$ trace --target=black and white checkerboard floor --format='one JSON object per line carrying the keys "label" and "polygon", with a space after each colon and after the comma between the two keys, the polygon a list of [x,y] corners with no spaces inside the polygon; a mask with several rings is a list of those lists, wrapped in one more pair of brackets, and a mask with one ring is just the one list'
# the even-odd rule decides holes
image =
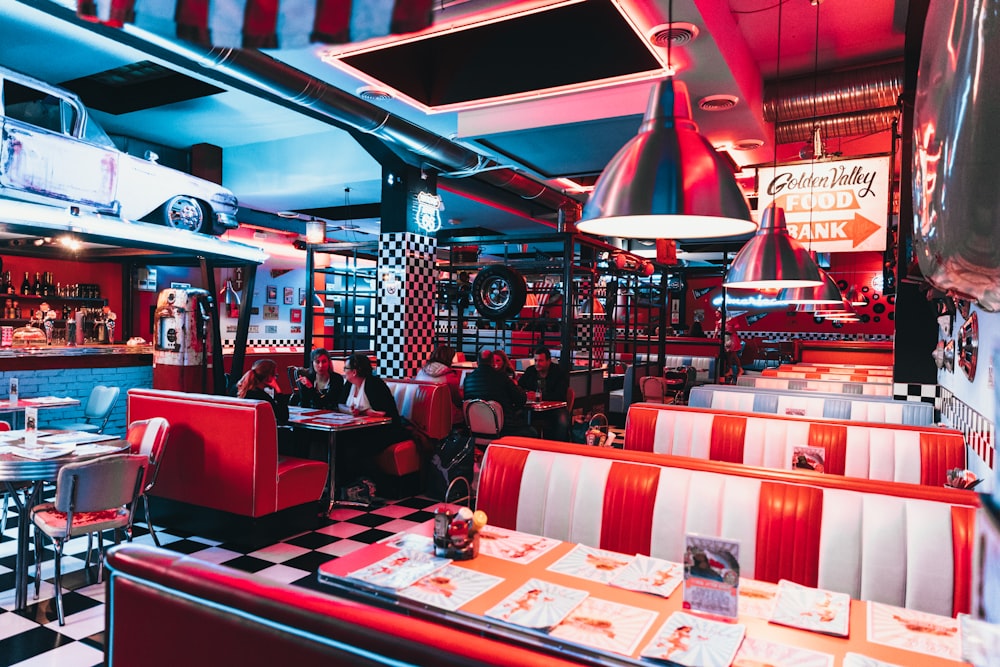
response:
{"label": "black and white checkerboard floor", "polygon": [[[0,542],[0,667],[80,667],[103,664],[105,584],[88,584],[83,568],[86,538],[77,538],[66,544],[63,562],[66,624],[60,628],[56,618],[53,581],[53,553],[50,546],[45,549],[42,571],[43,583],[38,600],[33,599],[33,584],[29,582],[29,604],[23,612],[14,612],[14,572],[16,517],[13,512]],[[436,501],[420,497],[394,501],[369,512],[338,508],[319,529],[301,533],[264,546],[245,546],[236,541],[219,541],[176,529],[156,529],[162,547],[289,584],[317,589],[316,572],[321,564],[432,518]],[[153,544],[143,524],[136,523],[135,543]]]}

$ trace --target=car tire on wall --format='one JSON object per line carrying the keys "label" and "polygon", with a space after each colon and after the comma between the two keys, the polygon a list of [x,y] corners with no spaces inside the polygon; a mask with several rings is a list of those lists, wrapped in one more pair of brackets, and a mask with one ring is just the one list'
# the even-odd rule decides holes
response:
{"label": "car tire on wall", "polygon": [[503,320],[512,318],[518,315],[526,301],[527,287],[525,279],[522,275],[509,267],[501,265],[495,265],[484,268],[477,274],[472,286],[472,298],[475,306],[482,317],[493,320]]}
{"label": "car tire on wall", "polygon": [[196,198],[185,195],[179,195],[171,198],[160,209],[161,223],[168,227],[196,232],[211,233],[211,223],[206,230],[206,221],[209,217],[206,212],[206,207]]}

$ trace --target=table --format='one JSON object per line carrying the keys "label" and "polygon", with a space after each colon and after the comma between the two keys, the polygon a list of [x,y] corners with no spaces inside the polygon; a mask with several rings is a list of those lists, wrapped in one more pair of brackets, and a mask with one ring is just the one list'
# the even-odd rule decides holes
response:
{"label": "table", "polygon": [[328,476],[324,494],[326,508],[323,513],[328,514],[335,508],[335,473],[337,436],[339,432],[389,424],[393,420],[389,417],[359,416],[357,417],[335,411],[302,408],[291,406],[289,410],[289,425],[295,428],[299,428],[328,433],[327,450]]}
{"label": "table", "polygon": [[[457,567],[502,578],[501,582],[463,604],[454,612],[399,595],[388,589],[374,587],[362,581],[346,578],[347,574],[391,555],[398,551],[383,540],[320,566],[318,573],[319,581],[340,595],[397,611],[403,614],[455,626],[481,634],[505,639],[565,658],[579,656],[592,664],[653,665],[655,661],[639,661],[639,655],[673,611],[681,611],[682,591],[680,586],[667,598],[627,590],[546,569],[572,551],[578,545],[556,541],[556,546],[531,562],[522,564],[482,554],[473,560],[452,562]],[[632,656],[626,657],[553,637],[544,632],[520,628],[483,615],[532,578],[572,588],[586,590],[592,597],[655,612],[657,616],[640,637]],[[851,651],[893,664],[909,667],[948,667],[968,664],[867,641],[867,603],[852,599],[850,614],[850,636],[843,638],[772,624],[763,619],[743,614],[737,621],[747,627],[745,636],[832,654],[835,666],[840,667],[845,654]],[[432,534],[432,520],[409,531],[428,536]]]}
{"label": "table", "polygon": [[[11,405],[9,400],[0,400],[0,414],[9,413],[14,414],[14,422],[11,428],[19,428],[23,426],[23,416],[25,408],[32,407],[39,409],[72,407],[80,405],[80,401],[76,399],[68,397],[45,396],[41,397],[19,398],[17,405]],[[17,415],[21,415],[21,425],[17,424]]]}
{"label": "table", "polygon": [[[26,607],[27,587],[27,559],[29,543],[29,509],[40,502],[41,490],[45,482],[55,481],[61,468],[68,464],[118,453],[128,449],[128,443],[114,436],[80,433],[81,437],[98,444],[59,457],[41,460],[22,457],[12,452],[10,445],[17,444],[18,440],[10,437],[14,432],[0,433],[6,437],[0,442],[0,480],[13,498],[18,512],[18,530],[16,540],[15,579],[15,610],[22,610]],[[28,493],[23,501],[14,490],[14,483],[30,483]],[[39,436],[57,433],[70,433],[63,431],[39,431]]]}
{"label": "table", "polygon": [[[525,406],[528,410],[528,424],[532,427],[532,415],[537,412],[546,412],[559,409],[565,409],[569,406],[567,401],[554,401],[536,400],[526,402]],[[539,437],[543,437],[543,429],[539,426],[535,427],[539,434]]]}

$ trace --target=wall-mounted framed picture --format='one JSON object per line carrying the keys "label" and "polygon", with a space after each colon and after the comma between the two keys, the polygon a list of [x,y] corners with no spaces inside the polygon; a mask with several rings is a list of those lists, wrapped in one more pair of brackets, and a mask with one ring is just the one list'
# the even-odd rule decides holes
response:
{"label": "wall-mounted framed picture", "polygon": [[277,286],[271,285],[266,286],[266,303],[271,304],[277,304]]}
{"label": "wall-mounted framed picture", "polygon": [[295,287],[283,287],[283,301],[285,305],[294,305]]}
{"label": "wall-mounted framed picture", "polygon": [[291,334],[301,334],[302,332],[302,326],[300,325],[294,325],[296,326],[291,326],[289,330]]}
{"label": "wall-mounted framed picture", "polygon": [[289,321],[292,323],[301,323],[303,314],[302,310],[298,308],[291,308],[290,311],[290,317]]}
{"label": "wall-mounted framed picture", "polygon": [[263,320],[275,320],[279,319],[279,310],[277,305],[265,305],[263,308]]}
{"label": "wall-mounted framed picture", "polygon": [[298,288],[298,302],[300,306],[305,306],[306,298],[306,288]]}

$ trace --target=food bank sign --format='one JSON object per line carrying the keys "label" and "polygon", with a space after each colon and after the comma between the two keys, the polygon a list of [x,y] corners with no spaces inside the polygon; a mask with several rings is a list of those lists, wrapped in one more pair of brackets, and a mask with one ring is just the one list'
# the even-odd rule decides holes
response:
{"label": "food bank sign", "polygon": [[818,252],[884,251],[886,247],[886,232],[889,196],[889,156],[872,158],[761,168],[759,174],[758,212],[765,210],[773,201],[784,209],[789,233],[807,247]]}

